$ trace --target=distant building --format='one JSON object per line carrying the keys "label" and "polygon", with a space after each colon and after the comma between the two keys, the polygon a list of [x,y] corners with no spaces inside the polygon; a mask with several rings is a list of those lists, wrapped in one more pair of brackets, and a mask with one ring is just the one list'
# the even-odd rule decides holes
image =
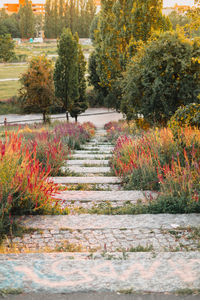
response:
{"label": "distant building", "polygon": [[100,11],[101,7],[101,0],[94,0],[95,4],[97,9],[96,8],[96,13],[98,13]]}
{"label": "distant building", "polygon": [[[25,0],[13,0],[13,3],[5,3],[4,6],[5,9],[7,14],[18,13],[19,9],[20,9],[20,5],[24,6],[25,4]],[[43,14],[44,16],[45,10],[44,4],[40,3],[32,3],[32,1],[30,0],[28,1],[31,3],[33,12],[35,14]]]}
{"label": "distant building", "polygon": [[182,5],[177,5],[177,4],[173,7],[166,7],[162,9],[163,14],[167,16],[171,13],[175,11],[177,13],[181,15],[184,15],[187,11],[188,10],[192,8],[190,6]]}

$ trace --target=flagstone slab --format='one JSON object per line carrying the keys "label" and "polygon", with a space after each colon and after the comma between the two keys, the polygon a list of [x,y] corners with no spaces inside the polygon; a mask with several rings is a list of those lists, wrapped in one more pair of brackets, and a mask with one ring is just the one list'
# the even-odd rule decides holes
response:
{"label": "flagstone slab", "polygon": [[105,201],[116,202],[120,202],[124,203],[128,201],[132,203],[137,203],[139,199],[140,200],[144,202],[146,202],[151,199],[155,199],[156,198],[158,194],[153,192],[147,191],[143,192],[139,191],[62,191],[59,195],[55,195],[56,198],[58,198],[63,201],[66,201],[66,205],[68,200],[69,201],[91,202],[100,202]]}
{"label": "flagstone slab", "polygon": [[99,184],[117,184],[121,182],[119,178],[115,177],[103,177],[105,176],[97,177],[76,177],[72,176],[70,177],[49,177],[49,179],[54,181],[55,183],[62,184]]}
{"label": "flagstone slab", "polygon": [[31,227],[35,228],[46,229],[55,229],[66,228],[74,230],[77,229],[99,229],[137,229],[139,233],[139,231],[143,229],[148,228],[154,230],[159,229],[174,229],[184,227],[199,227],[200,221],[200,214],[152,214],[130,215],[101,215],[82,214],[78,215],[47,215],[23,216],[18,218],[19,224],[27,228]]}
{"label": "flagstone slab", "polygon": [[112,154],[108,153],[104,154],[90,153],[83,153],[79,152],[81,153],[73,153],[71,157],[71,158],[82,159],[103,159],[112,157]]}
{"label": "flagstone slab", "polygon": [[107,165],[109,164],[109,160],[90,160],[86,159],[84,160],[70,160],[66,161],[66,164],[69,165]]}
{"label": "flagstone slab", "polygon": [[72,156],[74,154],[80,154],[78,155],[83,154],[95,154],[93,155],[98,154],[112,154],[112,151],[108,150],[103,150],[103,149],[101,150],[96,150],[98,151],[94,150],[96,151],[88,150],[75,150],[73,154],[72,152]]}
{"label": "flagstone slab", "polygon": [[[110,167],[100,167],[102,166],[95,167],[91,167],[77,166],[71,165],[73,166],[68,166],[67,168],[70,172],[81,173],[79,174],[87,173],[91,174],[94,173],[92,174],[99,173],[107,173],[111,171]],[[67,169],[65,167],[64,167],[60,168],[64,171]]]}
{"label": "flagstone slab", "polygon": [[33,254],[20,254],[0,255],[0,289],[21,289],[27,292],[37,292],[60,293],[98,291],[123,291],[131,290],[137,292],[173,292],[183,289],[199,289],[200,283],[200,253],[193,252],[183,253],[174,253],[168,252],[155,255],[151,253],[129,253],[128,255],[120,254],[102,257],[102,255],[83,254],[75,253]]}
{"label": "flagstone slab", "polygon": [[97,145],[91,146],[89,145],[85,145],[83,146],[82,147],[83,150],[96,151],[100,151],[100,152],[105,150],[108,151],[112,151],[114,148],[113,144],[112,146],[103,145],[103,146]]}

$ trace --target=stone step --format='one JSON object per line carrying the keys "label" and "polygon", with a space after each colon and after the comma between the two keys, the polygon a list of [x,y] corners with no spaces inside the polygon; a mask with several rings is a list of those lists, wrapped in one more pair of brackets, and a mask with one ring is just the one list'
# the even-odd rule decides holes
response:
{"label": "stone step", "polygon": [[111,171],[110,167],[85,167],[77,166],[71,165],[73,166],[63,167],[61,169],[64,173],[67,170],[71,172],[83,174],[85,173],[88,174],[102,173],[100,174],[105,173],[107,173]]}
{"label": "stone step", "polygon": [[[40,216],[20,217],[17,222],[27,230],[23,237],[17,237],[12,240],[15,247],[19,252],[23,249],[30,251],[38,251],[47,248],[52,251],[56,251],[57,247],[69,244],[68,251],[73,248],[83,252],[88,251],[96,251],[101,252],[105,251],[114,252],[155,252],[178,251],[199,251],[199,241],[200,243],[199,228],[200,214],[180,215],[161,214],[159,215],[134,215],[120,216],[88,215],[48,216]],[[11,242],[8,237],[2,244],[10,251],[11,249]],[[29,228],[34,228],[28,233]]]}
{"label": "stone step", "polygon": [[131,203],[136,204],[139,200],[145,203],[149,201],[149,199],[153,199],[157,197],[157,193],[152,192],[148,191],[140,192],[142,191],[62,191],[59,195],[55,195],[56,198],[58,198],[64,202],[67,207],[67,205],[69,201],[77,201],[81,204],[82,203],[92,202],[91,205],[97,204],[101,202],[110,202],[114,206],[123,205],[128,201]]}
{"label": "stone step", "polygon": [[103,146],[97,145],[93,146],[87,145],[86,145],[82,146],[83,151],[84,150],[95,151],[101,151],[99,152],[104,151],[106,150],[107,151],[113,151],[114,147],[112,146]]}
{"label": "stone step", "polygon": [[110,143],[98,141],[91,141],[87,143],[87,145],[92,146],[97,146],[104,147],[102,146],[114,147],[114,145]]}
{"label": "stone step", "polygon": [[18,220],[20,225],[26,228],[39,228],[44,230],[49,229],[56,230],[62,228],[67,228],[72,230],[87,229],[91,230],[98,229],[96,230],[105,229],[123,229],[135,229],[138,233],[144,229],[154,230],[159,229],[159,230],[164,229],[175,230],[179,228],[189,227],[187,228],[195,227],[199,227],[200,221],[200,214],[152,214],[130,215],[98,215],[82,214],[77,216],[71,215],[47,215],[39,216],[41,215],[27,216],[20,217],[16,220]]}
{"label": "stone step", "polygon": [[98,292],[103,291],[128,292],[174,292],[178,290],[199,289],[200,267],[200,253],[188,252],[190,253],[173,253],[162,253],[155,255],[151,253],[136,253],[109,255],[110,254],[98,255],[87,253],[83,254],[73,253],[26,254],[1,255],[0,258],[1,289],[21,289],[25,292],[43,293],[48,291],[48,294],[82,292],[88,292],[93,291]]}
{"label": "stone step", "polygon": [[113,191],[87,191],[62,191],[59,195],[55,195],[55,198],[59,199],[61,203],[62,208],[68,207],[72,210],[80,208],[90,209],[100,204],[104,204],[109,203],[113,207],[117,207],[124,206],[126,202],[133,204],[137,204],[139,200],[146,204],[149,200],[157,197],[157,193],[153,193],[148,191],[144,192],[138,191],[121,191],[117,190]]}
{"label": "stone step", "polygon": [[77,159],[104,159],[112,157],[112,154],[109,153],[105,154],[87,153],[76,153],[72,154],[71,158],[74,159],[72,158]]}
{"label": "stone step", "polygon": [[109,160],[91,160],[85,159],[87,160],[70,160],[66,161],[66,165],[99,165],[99,166],[103,165],[107,165],[109,164]]}
{"label": "stone step", "polygon": [[110,150],[105,150],[99,151],[101,150],[96,151],[84,150],[75,150],[77,151],[73,151],[75,152],[71,154],[73,155],[74,154],[80,154],[78,155],[86,154],[90,154],[94,155],[99,154],[112,154]]}
{"label": "stone step", "polygon": [[121,182],[119,178],[115,177],[102,177],[104,176],[98,177],[100,176],[94,177],[77,177],[71,176],[69,177],[49,177],[49,179],[54,181],[55,183],[62,184],[99,184],[117,184]]}

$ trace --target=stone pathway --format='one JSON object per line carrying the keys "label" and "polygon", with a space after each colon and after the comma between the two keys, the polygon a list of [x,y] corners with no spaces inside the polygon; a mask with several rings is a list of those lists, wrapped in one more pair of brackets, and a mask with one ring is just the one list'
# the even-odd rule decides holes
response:
{"label": "stone pathway", "polygon": [[28,292],[46,292],[53,293],[91,291],[102,291],[171,292],[183,289],[200,289],[200,214],[182,215],[172,215],[168,214],[150,215],[99,215],[79,214],[81,208],[86,209],[94,207],[107,205],[123,207],[127,202],[134,204],[140,201],[147,202],[158,195],[149,191],[144,192],[138,191],[122,191],[119,178],[113,177],[109,164],[109,159],[112,155],[113,146],[105,142],[105,130],[98,130],[96,136],[80,150],[73,153],[71,158],[66,164],[66,168],[71,171],[73,176],[48,178],[59,184],[66,185],[68,189],[55,196],[59,199],[63,207],[69,207],[72,214],[53,216],[36,216],[20,217],[18,220],[23,230],[22,234],[12,239],[8,238],[4,241],[5,254],[0,254],[0,288],[20,288]]}

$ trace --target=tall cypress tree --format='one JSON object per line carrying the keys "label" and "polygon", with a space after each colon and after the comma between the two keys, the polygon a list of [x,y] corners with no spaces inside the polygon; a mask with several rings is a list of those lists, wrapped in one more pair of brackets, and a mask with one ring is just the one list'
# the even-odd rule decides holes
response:
{"label": "tall cypress tree", "polygon": [[35,28],[35,21],[31,3],[27,0],[26,0],[24,6],[20,6],[19,14],[20,18],[20,25],[19,23],[21,36],[23,38],[30,38],[34,36]]}
{"label": "tall cypress tree", "polygon": [[70,30],[71,29],[64,29],[58,43],[58,58],[55,65],[54,78],[55,88],[55,92],[56,96],[61,100],[64,108],[65,107],[67,120],[68,120],[68,113],[73,105],[73,102],[79,97],[78,80],[78,64],[77,60],[78,56],[77,43]]}
{"label": "tall cypress tree", "polygon": [[45,8],[45,12],[44,29],[44,33],[46,38],[51,38],[52,32],[52,15],[51,4],[51,0],[46,0]]}
{"label": "tall cypress tree", "polygon": [[70,108],[70,115],[75,118],[76,123],[77,121],[77,119],[78,115],[85,111],[87,108],[88,107],[86,97],[86,81],[85,77],[86,67],[86,63],[84,57],[84,56],[81,45],[79,43],[79,38],[77,33],[76,32],[75,37],[77,44],[77,54],[78,74],[78,86],[79,96],[76,98],[75,98],[73,103]]}

